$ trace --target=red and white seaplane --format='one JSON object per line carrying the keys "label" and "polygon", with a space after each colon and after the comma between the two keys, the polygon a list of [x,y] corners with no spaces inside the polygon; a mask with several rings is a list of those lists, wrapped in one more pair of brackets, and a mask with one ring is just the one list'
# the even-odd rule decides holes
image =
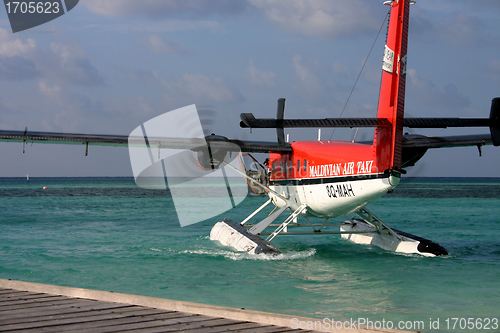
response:
{"label": "red and white seaplane", "polygon": [[[385,1],[391,8],[388,32],[383,61],[382,76],[377,116],[373,118],[284,119],[285,99],[278,99],[277,119],[257,119],[251,114],[242,114],[240,127],[249,128],[275,128],[277,132],[277,143],[231,140],[221,136],[212,135],[205,137],[206,145],[202,150],[197,140],[167,139],[150,139],[148,146],[187,148],[190,144],[196,153],[199,167],[217,169],[221,166],[231,166],[224,160],[235,145],[241,152],[270,153],[264,177],[257,181],[246,173],[239,171],[248,180],[250,185],[268,193],[270,199],[240,223],[226,220],[216,223],[211,232],[210,238],[239,250],[254,253],[279,253],[270,243],[278,235],[311,234],[341,234],[343,238],[362,244],[372,244],[388,250],[403,253],[415,253],[427,256],[447,255],[447,251],[441,246],[431,241],[390,228],[366,208],[368,204],[395,188],[398,184],[405,167],[412,166],[431,148],[466,146],[500,145],[500,98],[493,99],[489,118],[479,119],[449,118],[404,118],[404,111],[406,66],[410,0]],[[375,127],[374,142],[358,143],[347,141],[302,141],[290,143],[285,142],[284,129],[293,127]],[[129,138],[125,136],[93,135],[33,132],[23,131],[0,131],[0,141],[59,143],[74,142],[95,145],[126,145],[130,143]],[[420,135],[403,135],[403,127],[421,128],[472,127],[489,127],[491,134],[442,137],[428,137]],[[248,222],[271,203],[275,210],[261,221],[253,223]],[[346,220],[339,223],[329,223],[330,219],[345,216]],[[282,222],[275,223],[285,211],[290,215]],[[320,223],[314,222],[312,218],[322,218]],[[261,235],[269,235],[265,240]]]}

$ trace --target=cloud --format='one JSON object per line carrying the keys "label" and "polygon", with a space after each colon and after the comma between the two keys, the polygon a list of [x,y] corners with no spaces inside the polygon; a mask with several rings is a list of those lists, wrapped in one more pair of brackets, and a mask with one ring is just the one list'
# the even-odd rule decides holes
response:
{"label": "cloud", "polygon": [[455,46],[468,48],[472,46],[477,47],[491,46],[498,47],[498,36],[491,33],[491,31],[496,31],[490,25],[496,25],[499,17],[489,18],[487,14],[482,13],[480,8],[474,4],[472,8],[448,7],[441,8],[432,6],[427,8],[425,6],[417,7],[411,21],[410,28],[418,38],[426,41],[432,41],[442,44],[449,44]]}
{"label": "cloud", "polygon": [[334,61],[332,67],[333,74],[338,75],[342,75],[340,76],[347,77],[352,76],[352,69],[346,65],[338,61]]}
{"label": "cloud", "polygon": [[211,77],[201,74],[184,74],[184,75],[171,83],[157,73],[152,72],[156,79],[166,90],[168,98],[175,99],[189,100],[190,103],[211,102],[234,102],[243,100],[241,93],[232,88],[226,83],[222,77]]}
{"label": "cloud", "polygon": [[28,38],[25,43],[19,38],[14,38],[12,34],[5,29],[0,28],[0,55],[10,57],[22,55],[25,55],[36,50],[37,48],[36,41],[30,38]]}
{"label": "cloud", "polygon": [[82,48],[77,43],[66,43],[52,42],[49,49],[40,53],[35,61],[42,72],[47,76],[55,80],[76,85],[89,86],[95,86],[103,84],[104,80],[100,75],[97,70],[86,56]]}
{"label": "cloud", "polygon": [[104,81],[94,66],[93,66],[83,50],[77,43],[71,42],[64,43],[56,42],[50,43],[49,49],[43,49],[39,48],[34,40],[29,37],[25,42],[0,27],[0,74],[4,79],[17,80],[29,80],[41,77],[55,80],[61,83],[89,86],[101,85]]}
{"label": "cloud", "polygon": [[258,70],[254,65],[253,60],[250,60],[249,64],[246,70],[247,72],[247,78],[252,85],[272,87],[276,86],[274,81],[276,77],[276,73],[269,71],[267,72]]}
{"label": "cloud", "polygon": [[226,31],[225,27],[219,22],[212,20],[199,20],[179,19],[153,20],[138,18],[127,18],[126,20],[89,25],[88,29],[102,31],[102,30],[132,34],[144,33],[155,34],[168,32],[189,31],[208,31],[212,33],[225,33]]}
{"label": "cloud", "polygon": [[152,34],[148,36],[147,35],[146,39],[141,41],[141,45],[142,44],[152,51],[156,53],[187,53],[184,49],[180,44],[176,43],[169,42],[164,39],[160,36],[156,34]]}
{"label": "cloud", "polygon": [[[104,114],[101,109],[99,113],[95,112],[96,106],[100,106],[88,98],[78,93],[72,92],[68,85],[61,85],[54,83],[50,80],[39,78],[35,84],[12,85],[4,86],[2,92],[2,99],[6,99],[8,108],[3,108],[1,113],[4,116],[0,124],[3,128],[22,129],[26,126],[30,129],[36,131],[75,131],[79,132],[86,131],[90,128],[99,126],[103,122],[95,119],[95,114],[101,115]],[[109,132],[109,129],[102,128],[104,133]]]}
{"label": "cloud", "polygon": [[428,111],[421,111],[429,113],[433,113],[432,116],[439,116],[439,114],[450,114],[449,110],[453,114],[458,114],[459,110],[470,112],[469,108],[471,104],[470,98],[461,94],[456,85],[449,83],[444,87],[444,91],[442,91],[429,80],[419,78],[416,70],[412,68],[407,70],[407,89],[411,90],[411,98],[415,98],[419,101],[418,105],[425,106]]}
{"label": "cloud", "polygon": [[45,94],[51,97],[52,98],[56,97],[60,95],[61,88],[59,86],[55,85],[51,87],[47,85],[47,83],[43,81],[40,81],[38,85],[40,91]]}
{"label": "cloud", "polygon": [[453,44],[458,45],[476,43],[478,40],[478,30],[482,30],[481,29],[482,24],[480,20],[475,18],[469,17],[462,13],[457,13],[449,18],[443,21],[441,25],[441,34],[444,39]]}
{"label": "cloud", "polygon": [[280,28],[304,35],[328,38],[342,36],[349,36],[361,34],[378,29],[380,25],[380,16],[375,9],[380,8],[383,13],[385,7],[379,3],[373,4],[359,0],[342,1],[324,0],[245,0],[169,0],[165,1],[149,0],[138,1],[134,0],[109,1],[93,0],[86,0],[85,5],[95,13],[110,17],[145,17],[150,19],[168,21],[173,18],[177,21],[176,26],[183,19],[188,22],[197,22],[192,20],[216,16],[235,16],[253,12],[259,12]]}
{"label": "cloud", "polygon": [[457,46],[468,46],[488,45],[490,39],[485,32],[485,26],[479,18],[459,12],[456,12],[448,17],[438,21],[435,21],[433,30],[427,32],[432,34],[438,39]]}
{"label": "cloud", "polygon": [[20,56],[14,56],[8,57],[0,56],[0,79],[7,80],[30,80],[40,76],[40,72],[37,70],[34,62],[30,60]]}
{"label": "cloud", "polygon": [[380,26],[380,20],[367,2],[361,2],[357,0],[343,1],[321,0],[289,0],[285,1],[277,0],[247,0],[254,6],[260,10],[275,24],[281,28],[287,30],[304,35],[330,38],[345,35],[350,36],[360,34],[376,29]]}
{"label": "cloud", "polygon": [[494,81],[500,81],[500,61],[498,60],[492,60],[489,64],[489,68],[491,75],[491,79]]}
{"label": "cloud", "polygon": [[302,58],[297,55],[292,59],[293,64],[296,74],[299,78],[302,86],[304,90],[310,93],[317,93],[323,91],[321,81],[318,75],[316,75],[311,67],[317,67],[317,64],[313,64],[313,66],[306,66],[302,64]]}
{"label": "cloud", "polygon": [[182,78],[175,83],[176,88],[182,90],[197,99],[208,99],[217,102],[233,102],[242,99],[237,92],[228,86],[222,77],[210,77],[200,74],[184,74]]}
{"label": "cloud", "polygon": [[246,1],[222,0],[169,0],[165,1],[149,0],[143,0],[139,1],[135,0],[107,1],[97,0],[88,0],[83,3],[92,11],[101,15],[119,17],[144,16],[154,19],[162,19],[182,16],[193,17],[204,17],[216,14],[235,14],[243,12],[247,6]]}

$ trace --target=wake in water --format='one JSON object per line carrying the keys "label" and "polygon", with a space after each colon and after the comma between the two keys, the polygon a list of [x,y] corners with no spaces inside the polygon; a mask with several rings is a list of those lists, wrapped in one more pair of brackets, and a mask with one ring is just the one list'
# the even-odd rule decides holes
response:
{"label": "wake in water", "polygon": [[180,250],[168,249],[150,248],[149,251],[160,252],[172,252],[182,254],[191,254],[204,255],[214,257],[222,256],[229,259],[237,261],[240,260],[260,260],[264,261],[283,260],[294,260],[307,258],[312,256],[316,254],[316,249],[313,248],[302,251],[293,251],[272,255],[261,254],[257,255],[244,252],[235,252],[230,250],[222,249],[206,249],[208,248],[196,249]]}
{"label": "wake in water", "polygon": [[286,253],[282,253],[273,255],[261,254],[256,255],[245,252],[235,252],[228,250],[211,250],[207,249],[195,250],[188,250],[182,251],[179,253],[199,254],[213,256],[223,256],[226,258],[233,260],[291,260],[302,259],[313,256],[316,252],[316,249],[312,248],[304,251],[293,251]]}
{"label": "wake in water", "polygon": [[171,248],[159,248],[155,247],[149,248],[150,251],[159,252],[165,252],[181,254],[190,254],[203,255],[213,257],[224,257],[235,261],[244,260],[276,261],[285,260],[294,260],[307,258],[316,254],[316,249],[314,248],[307,249],[296,251],[289,251],[285,253],[273,254],[274,255],[266,254],[252,254],[245,252],[236,252],[229,248],[222,247],[218,242],[213,242],[209,236],[198,236],[194,242],[193,240],[194,248],[189,249]]}

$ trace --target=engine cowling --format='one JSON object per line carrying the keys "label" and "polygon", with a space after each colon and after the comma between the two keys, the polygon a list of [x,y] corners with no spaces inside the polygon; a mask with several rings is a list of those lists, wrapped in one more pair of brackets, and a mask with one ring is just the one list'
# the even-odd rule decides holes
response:
{"label": "engine cowling", "polygon": [[226,137],[213,134],[205,137],[207,145],[196,149],[196,158],[200,167],[205,170],[211,170],[218,169],[221,163],[227,158],[228,152],[237,151],[239,152],[239,147],[229,141]]}

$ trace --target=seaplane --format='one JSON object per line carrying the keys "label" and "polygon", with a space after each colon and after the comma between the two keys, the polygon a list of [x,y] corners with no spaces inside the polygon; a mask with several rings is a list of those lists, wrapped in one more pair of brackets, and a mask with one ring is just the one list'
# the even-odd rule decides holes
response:
{"label": "seaplane", "polygon": [[[151,138],[145,140],[148,147],[190,149],[199,168],[206,170],[217,170],[221,168],[232,168],[247,180],[249,186],[257,193],[266,193],[269,199],[246,218],[237,222],[224,219],[216,223],[210,232],[210,238],[236,250],[256,254],[275,254],[280,252],[270,243],[277,235],[340,234],[342,238],[356,243],[374,245],[393,252],[429,256],[448,255],[447,249],[433,241],[391,228],[365,206],[397,187],[405,168],[415,165],[429,149],[446,147],[477,146],[480,152],[483,145],[500,146],[500,98],[493,98],[489,118],[404,118],[407,52],[410,5],[414,2],[407,0],[384,1],[390,8],[390,15],[382,65],[382,76],[376,118],[364,118],[285,119],[285,98],[278,99],[276,118],[257,118],[251,113],[241,113],[241,128],[267,128],[276,130],[278,142],[266,142],[235,140],[218,135],[207,135],[203,140],[171,138]],[[131,145],[135,139],[128,136],[99,135],[41,132],[25,131],[0,131],[0,141],[17,142],[28,142],[85,144],[87,154],[89,145]],[[374,138],[372,142],[361,142],[330,140],[319,140],[289,142],[285,139],[284,128],[332,128],[337,127],[357,128],[364,127],[374,127]],[[485,127],[491,131],[487,134],[435,137],[413,134],[403,134],[403,127],[414,128]],[[246,154],[257,153],[269,154],[266,164],[256,171],[236,168],[225,160],[236,150]],[[265,208],[274,209],[261,221],[251,222]]]}

